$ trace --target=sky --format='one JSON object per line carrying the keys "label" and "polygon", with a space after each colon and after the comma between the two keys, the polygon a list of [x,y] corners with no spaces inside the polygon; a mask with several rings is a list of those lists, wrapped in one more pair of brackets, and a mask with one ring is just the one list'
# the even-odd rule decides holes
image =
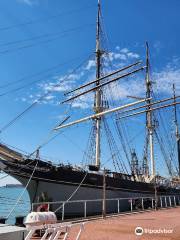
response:
{"label": "sky", "polygon": [[[0,0],[0,31],[1,35],[0,42],[0,102],[1,110],[0,125],[1,133],[0,140],[10,145],[31,153],[48,138],[49,132],[63,120],[70,106],[59,104],[64,98],[64,92],[94,79],[95,73],[94,62],[97,4],[97,0],[60,0]],[[150,1],[138,0],[134,1],[130,0],[123,1],[115,0],[108,1],[102,0],[102,13],[104,29],[107,35],[108,58],[104,59],[106,72],[111,70],[108,63],[110,61],[113,70],[140,60],[145,60],[145,42],[148,41],[150,49],[150,56],[151,72],[154,83],[154,88],[158,90],[160,97],[172,96],[172,84],[175,83],[177,95],[180,91],[179,79],[180,75],[180,24],[179,20],[180,0],[154,0]],[[42,149],[41,154],[56,163],[60,162],[77,164],[81,162],[90,129],[89,123],[84,125],[72,128],[61,134]],[[128,95],[144,96],[143,73],[134,79],[130,79],[112,87],[112,95],[117,105],[120,101],[125,102]],[[90,114],[93,102],[93,96],[89,95],[72,103],[72,120]],[[137,119],[134,119],[128,123],[131,128],[129,133],[132,140],[136,134],[144,128],[144,120],[142,116]],[[9,122],[35,102],[48,91],[53,91],[9,127],[5,128]],[[161,114],[167,126],[172,125],[171,121],[166,121],[171,115],[171,110]],[[8,177],[0,181],[0,186],[9,183],[15,182],[12,178]],[[137,153],[141,156],[143,143],[138,145],[136,140]],[[105,152],[103,161],[108,159],[109,154]],[[143,140],[144,135],[141,134],[138,139]],[[161,169],[161,164],[156,167]]]}

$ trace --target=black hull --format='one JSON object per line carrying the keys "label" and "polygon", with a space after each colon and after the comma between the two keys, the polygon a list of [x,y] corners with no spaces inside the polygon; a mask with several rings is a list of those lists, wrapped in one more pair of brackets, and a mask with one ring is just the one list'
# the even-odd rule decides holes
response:
{"label": "black hull", "polygon": [[[43,183],[48,185],[54,185],[54,188],[58,187],[58,185],[69,186],[77,188],[82,181],[85,176],[85,178],[81,186],[81,188],[97,189],[102,191],[103,181],[103,174],[87,173],[84,171],[76,170],[66,166],[61,166],[57,167],[42,161],[39,161],[35,171],[32,177],[33,187],[29,192],[31,201],[38,201],[39,194],[38,187],[39,183]],[[145,195],[150,195],[154,194],[155,189],[153,184],[142,182],[138,182],[128,179],[122,179],[124,178],[123,174],[118,176],[117,173],[115,177],[109,176],[106,177],[106,187],[107,191],[112,192],[121,192],[128,193],[124,195],[128,195],[130,193],[135,196],[140,194]],[[1,169],[11,175],[18,179],[24,186],[31,176],[35,165],[36,161],[27,160],[22,162],[18,161],[11,161],[1,160]],[[180,190],[172,188],[166,188],[161,186],[156,188],[159,195],[179,194]],[[47,196],[53,201],[62,200],[60,199],[56,199],[52,196]],[[90,200],[92,198],[89,196]]]}
{"label": "black hull", "polygon": [[[96,215],[102,213],[103,184],[103,175],[99,173],[91,173],[73,169],[69,167],[63,166],[56,167],[40,160],[36,168],[36,161],[24,160],[26,161],[9,161],[0,159],[0,168],[5,172],[14,177],[21,182],[23,186],[27,186],[27,191],[28,191],[31,203],[46,202],[59,202],[51,205],[51,210],[54,211],[61,205],[60,201],[65,203],[69,198],[72,204],[67,203],[64,210],[64,217],[68,218],[74,216],[79,217],[84,215],[84,201],[79,200],[87,200],[87,216]],[[130,205],[129,198],[153,198],[155,193],[154,185],[142,182],[136,182],[129,179],[122,179],[126,176],[116,174],[114,177],[110,176],[106,176],[106,192],[107,206],[107,212],[112,213],[117,213],[118,209],[118,204],[120,204],[120,210],[121,212],[130,210]],[[162,187],[157,187],[157,192],[158,196],[172,196],[172,202],[175,197],[175,201],[179,202],[180,190],[172,188],[167,188],[160,186]],[[62,208],[56,212],[57,216],[62,217]],[[38,204],[33,206],[33,210],[37,210]],[[46,199],[42,199],[42,195],[46,194]],[[76,191],[80,184],[81,185],[77,192]],[[121,201],[118,203],[118,198]],[[72,201],[76,201],[73,204]],[[35,169],[33,174],[34,167]],[[30,177],[31,181],[29,182]]]}

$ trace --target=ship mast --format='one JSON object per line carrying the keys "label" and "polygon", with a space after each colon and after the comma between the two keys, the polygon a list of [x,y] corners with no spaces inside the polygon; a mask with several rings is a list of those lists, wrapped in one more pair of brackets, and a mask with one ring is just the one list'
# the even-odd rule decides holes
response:
{"label": "ship mast", "polygon": [[[96,79],[99,79],[101,75],[101,58],[102,52],[100,48],[100,15],[101,9],[100,0],[98,0],[98,10],[97,19],[96,38]],[[101,125],[101,117],[97,117],[94,121],[95,121],[96,131],[95,142],[96,146],[95,151],[96,151],[95,158],[95,164],[98,169],[100,168],[100,143]],[[102,94],[102,90],[99,88],[97,88],[95,93],[94,106],[94,110],[95,114],[99,113],[102,111],[101,104]],[[99,86],[101,82],[97,81],[95,86]]]}
{"label": "ship mast", "polygon": [[149,66],[149,47],[147,41],[146,43],[146,92],[147,104],[148,105],[147,110],[148,110],[146,116],[146,124],[148,135],[149,140],[150,154],[150,161],[151,177],[154,178],[155,176],[155,168],[154,151],[154,146],[153,142],[154,142],[153,136],[154,128],[152,120],[151,102],[152,84],[151,79],[150,81]]}
{"label": "ship mast", "polygon": [[[101,75],[102,71],[102,56],[104,52],[101,48],[100,39],[101,41],[101,7],[100,0],[98,0],[98,6],[96,26],[96,49],[95,53],[96,69],[96,80],[92,81],[74,89],[66,93],[65,95],[68,95],[77,91],[81,89],[86,89],[80,93],[77,93],[61,103],[66,103],[91,92],[95,92],[94,101],[94,114],[90,116],[85,117],[66,124],[62,124],[53,130],[57,130],[81,123],[86,121],[93,120],[94,127],[93,138],[93,144],[95,152],[95,159],[93,164],[89,166],[89,170],[94,171],[99,171],[101,163],[100,164],[101,156],[101,126],[103,116],[110,113],[122,110],[122,109],[131,107],[131,106],[145,102],[148,103],[144,106],[142,106],[132,109],[127,110],[124,112],[135,110],[144,107],[145,109],[144,111],[136,112],[128,115],[130,116],[146,112],[146,121],[147,139],[146,146],[150,148],[150,165],[151,175],[150,179],[155,181],[155,171],[154,148],[154,132],[153,111],[159,108],[171,106],[174,105],[171,103],[168,105],[151,108],[154,103],[150,100],[152,100],[152,83],[150,79],[149,48],[146,42],[146,65],[127,73],[123,74],[104,82],[101,82],[105,79],[125,70],[135,66],[142,63],[140,62],[135,63],[121,69],[119,69],[104,76]],[[146,84],[146,98],[139,101],[135,102],[119,107],[108,110],[103,106],[103,93],[102,88],[107,85],[111,83],[119,80],[128,76],[136,73],[146,68],[146,78],[145,76]],[[88,89],[85,88],[93,84],[95,84],[95,86]],[[146,169],[149,169],[148,162],[146,158]],[[149,171],[147,171],[146,177],[150,176],[149,175]],[[129,117],[127,115],[121,117]]]}
{"label": "ship mast", "polygon": [[173,83],[173,89],[174,105],[174,121],[176,130],[175,131],[176,139],[177,143],[178,159],[178,175],[180,178],[180,139],[179,128],[177,118],[177,112],[176,101],[175,90],[175,86]]}

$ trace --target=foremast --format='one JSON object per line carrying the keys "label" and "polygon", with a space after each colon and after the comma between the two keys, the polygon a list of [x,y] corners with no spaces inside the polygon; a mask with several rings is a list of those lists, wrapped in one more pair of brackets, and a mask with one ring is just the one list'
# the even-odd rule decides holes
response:
{"label": "foremast", "polygon": [[[98,8],[97,19],[96,38],[96,79],[99,79],[101,76],[101,61],[102,51],[100,48],[100,19],[101,7],[100,0],[98,0]],[[96,151],[95,158],[95,164],[98,170],[100,167],[100,159],[101,151],[100,147],[101,129],[101,117],[98,117],[94,119],[95,123],[96,134],[95,137],[95,153]],[[102,89],[98,87],[95,92],[94,107],[94,111],[96,115],[102,111]],[[100,85],[100,81],[96,81],[96,85],[97,87]]]}
{"label": "foremast", "polygon": [[154,131],[153,121],[151,107],[152,88],[152,83],[150,79],[150,71],[149,66],[150,68],[149,59],[149,47],[147,41],[146,44],[146,98],[148,99],[147,102],[147,110],[148,110],[146,114],[146,125],[148,137],[148,139],[150,150],[150,162],[151,178],[152,180],[155,176],[155,167],[154,150],[154,139],[153,135]]}

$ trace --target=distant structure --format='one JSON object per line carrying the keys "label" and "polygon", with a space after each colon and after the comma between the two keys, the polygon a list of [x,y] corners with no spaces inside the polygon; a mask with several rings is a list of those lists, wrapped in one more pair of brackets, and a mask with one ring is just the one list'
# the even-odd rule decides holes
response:
{"label": "distant structure", "polygon": [[5,187],[8,188],[20,188],[24,186],[21,184],[6,184]]}

